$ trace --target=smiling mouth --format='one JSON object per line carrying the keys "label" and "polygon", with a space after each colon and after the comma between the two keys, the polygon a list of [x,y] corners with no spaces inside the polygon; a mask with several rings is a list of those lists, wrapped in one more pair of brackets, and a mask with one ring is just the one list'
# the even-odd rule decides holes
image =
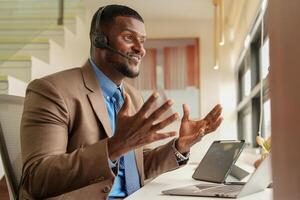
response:
{"label": "smiling mouth", "polygon": [[135,63],[139,63],[141,61],[142,57],[140,55],[136,54],[131,54],[127,55],[131,58],[131,60],[135,62]]}

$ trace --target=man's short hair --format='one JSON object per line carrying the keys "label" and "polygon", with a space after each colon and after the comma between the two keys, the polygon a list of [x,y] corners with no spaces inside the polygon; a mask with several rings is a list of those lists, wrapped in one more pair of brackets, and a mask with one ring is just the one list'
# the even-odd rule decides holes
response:
{"label": "man's short hair", "polygon": [[[134,10],[128,7],[123,5],[118,5],[114,4],[112,5],[108,5],[106,6],[100,7],[94,15],[92,19],[90,31],[90,38],[93,36],[91,35],[100,30],[96,30],[96,27],[103,26],[104,24],[108,24],[112,23],[115,19],[115,18],[119,16],[123,16],[132,17],[144,23],[144,21],[142,17]],[[100,22],[99,20],[98,20],[100,24],[98,25],[96,25],[97,18],[99,10],[102,9],[105,7],[104,11],[102,11],[101,18]]]}

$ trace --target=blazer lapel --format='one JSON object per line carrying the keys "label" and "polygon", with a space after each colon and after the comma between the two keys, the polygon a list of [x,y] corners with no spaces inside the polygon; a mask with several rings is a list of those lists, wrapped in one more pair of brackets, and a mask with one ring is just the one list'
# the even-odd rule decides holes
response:
{"label": "blazer lapel", "polygon": [[89,60],[82,68],[83,81],[87,89],[89,89],[91,92],[87,94],[87,95],[92,107],[98,118],[102,124],[108,137],[112,137],[112,131],[110,123],[108,114],[104,100],[102,92],[100,88],[95,74],[90,63],[89,64]]}

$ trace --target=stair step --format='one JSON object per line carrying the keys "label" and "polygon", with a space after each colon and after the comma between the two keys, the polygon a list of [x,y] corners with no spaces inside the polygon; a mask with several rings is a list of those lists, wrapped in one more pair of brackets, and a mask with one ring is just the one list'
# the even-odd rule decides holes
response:
{"label": "stair step", "polygon": [[[44,15],[37,14],[33,15],[35,14],[29,14],[27,15],[7,15],[1,16],[0,14],[0,20],[13,20],[24,19],[28,20],[39,19],[49,19],[56,18],[57,20],[58,14],[54,15],[48,15],[42,14]],[[65,19],[74,18],[77,16],[77,13],[73,14],[75,13],[70,14],[72,13],[64,13],[64,17]]]}
{"label": "stair step", "polygon": [[49,49],[49,44],[48,42],[46,43],[32,43],[22,44],[18,43],[10,44],[4,44],[0,46],[0,50],[16,50],[20,49],[35,50],[44,50]]}
{"label": "stair step", "polygon": [[[34,56],[47,63],[48,61],[49,63],[49,46],[48,44],[47,48],[28,48],[29,45],[25,45],[24,47],[17,49],[11,49],[13,48],[7,49],[0,49],[0,55],[4,56],[2,57],[7,57],[7,58],[15,56]],[[29,46],[33,46],[32,44]],[[4,61],[4,58],[3,59]]]}
{"label": "stair step", "polygon": [[[49,49],[49,41],[50,39],[54,41],[59,44],[63,45],[64,43],[64,34],[63,29],[62,31],[55,33],[39,32],[41,31],[27,33],[24,31],[1,31],[0,38],[0,51],[3,50],[16,50],[20,49],[33,50],[38,50]],[[9,33],[10,32],[14,32],[14,33],[10,35]],[[6,33],[6,35],[3,34]],[[15,34],[18,33],[20,34]],[[10,36],[8,37],[9,34]]]}
{"label": "stair step", "polygon": [[[58,23],[57,22],[58,18],[57,17],[53,17],[51,18],[34,18],[26,19],[22,18],[6,19],[0,19],[0,28],[2,25],[4,26],[8,24],[18,26],[18,25],[27,24],[33,24],[37,25],[48,24],[54,25]],[[75,18],[64,18],[64,24],[70,24],[75,23]]]}
{"label": "stair step", "polygon": [[[31,5],[35,4],[40,5],[38,4],[45,5],[43,4],[53,5],[57,5],[59,4],[59,0],[0,0],[1,5],[11,4],[15,5],[18,4],[27,4]],[[64,5],[70,5],[74,4],[79,5],[84,5],[83,0],[64,0]]]}
{"label": "stair step", "polygon": [[[29,0],[20,2],[14,1],[0,1],[1,2],[0,9],[9,9],[13,8],[18,9],[22,9],[45,8],[54,8],[58,9],[59,3],[59,1],[57,0],[45,1],[32,1]],[[68,1],[64,3],[64,8],[68,9],[69,8],[84,8],[82,2],[72,2]]]}
{"label": "stair step", "polygon": [[5,75],[0,75],[0,94],[12,95],[21,96],[25,97],[25,93],[27,85],[28,84],[23,81],[19,80],[11,76]]}
{"label": "stair step", "polygon": [[[16,30],[1,30],[0,33],[0,38],[3,37],[9,36],[16,37],[32,37],[30,38],[36,37],[40,37],[52,39],[57,42],[64,42],[64,29],[59,29],[61,30]],[[0,44],[0,48],[3,48],[4,44]],[[62,44],[64,43],[60,43],[58,44]]]}
{"label": "stair step", "polygon": [[[58,0],[0,0],[1,5],[3,3],[9,2],[18,3],[26,3],[24,2],[33,3],[58,3]],[[64,0],[64,3],[83,3],[83,1],[81,0]]]}
{"label": "stair step", "polygon": [[[6,16],[10,15],[17,16],[23,16],[32,15],[34,16],[43,15],[58,16],[58,9],[56,8],[54,9],[49,8],[45,9],[0,9],[0,16]],[[69,8],[71,9],[66,9],[65,8],[64,13],[69,14],[74,14],[78,13],[83,12],[83,9],[79,9]]]}
{"label": "stair step", "polygon": [[25,55],[17,55],[13,56],[7,55],[0,55],[0,62],[3,62],[0,64],[3,64],[5,62],[31,62],[31,56]]}
{"label": "stair step", "polygon": [[[23,3],[22,5],[21,3],[19,8],[16,4],[15,7],[8,8],[0,6],[0,11],[6,13],[25,13],[23,14],[32,13],[58,13],[59,7],[57,6],[39,7],[22,7]],[[80,6],[74,6],[72,7],[64,7],[64,13],[72,13],[84,10],[84,7]]]}
{"label": "stair step", "polygon": [[22,62],[17,63],[7,62],[5,66],[2,65],[4,64],[0,64],[0,74],[10,76],[12,76],[16,78],[25,82],[29,82],[32,78],[31,73],[31,64],[30,62],[26,63],[25,62],[21,63]]}
{"label": "stair step", "polygon": [[[1,81],[1,75],[5,75],[7,77],[12,76],[25,82],[29,82],[33,78],[49,73],[54,70],[48,65],[49,57],[49,46],[50,48],[49,38],[53,39],[60,44],[64,44],[63,39],[65,27],[70,30],[76,30],[76,16],[83,17],[85,10],[83,0],[64,0],[64,25],[57,25],[58,11],[58,0],[0,0],[0,83]],[[44,66],[45,68],[39,67]],[[45,63],[44,65],[40,63]]]}
{"label": "stair step", "polygon": [[24,24],[16,26],[17,25],[11,24],[3,24],[0,26],[0,30],[32,30],[56,30],[63,29],[63,26],[58,25],[54,24],[51,25],[47,24],[42,24],[38,25],[32,24]]}
{"label": "stair step", "polygon": [[2,44],[19,44],[36,43],[47,43],[49,42],[49,38],[43,38],[35,37],[37,38],[29,37],[0,37],[0,42],[1,44],[0,49],[2,46]]}
{"label": "stair step", "polygon": [[21,30],[17,31],[13,30],[1,30],[0,33],[0,37],[3,36],[8,36],[6,35],[15,36],[35,36],[46,37],[59,36],[63,36],[64,32],[65,31],[61,28],[62,29],[56,29],[42,30],[44,31],[38,30]]}
{"label": "stair step", "polygon": [[8,57],[6,56],[0,55],[0,73],[1,75],[5,75],[12,76],[18,79],[23,81],[28,82],[31,80],[31,56],[25,56],[17,55]]}

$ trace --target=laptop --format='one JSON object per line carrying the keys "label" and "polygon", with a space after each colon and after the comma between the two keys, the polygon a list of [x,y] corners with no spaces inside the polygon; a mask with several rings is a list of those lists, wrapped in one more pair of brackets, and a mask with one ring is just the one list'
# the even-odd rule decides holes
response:
{"label": "laptop", "polygon": [[247,183],[243,185],[237,184],[200,184],[189,186],[178,188],[162,191],[162,193],[168,195],[191,196],[209,197],[232,198],[237,198],[252,194],[258,192],[262,191],[268,187],[272,181],[271,168],[271,154],[265,158],[265,159],[256,170],[249,179]]}
{"label": "laptop", "polygon": [[199,164],[197,168],[192,176],[195,180],[205,181],[217,183],[224,183],[227,177],[232,170],[234,164],[238,158],[243,149],[245,144],[245,140],[217,140],[212,143],[209,148],[205,155]]}

